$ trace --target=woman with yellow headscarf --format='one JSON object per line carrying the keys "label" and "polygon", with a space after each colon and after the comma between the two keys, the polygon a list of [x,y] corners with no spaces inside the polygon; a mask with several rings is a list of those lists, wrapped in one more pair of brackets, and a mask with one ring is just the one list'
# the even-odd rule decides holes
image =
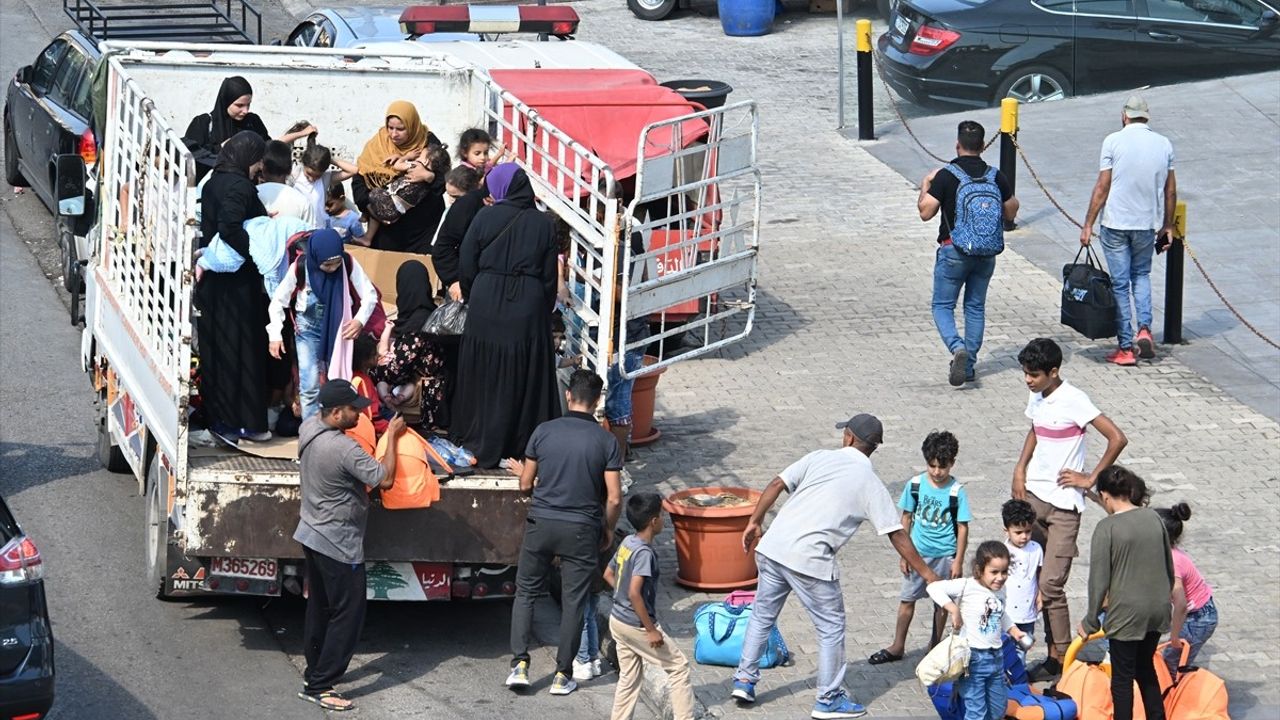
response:
{"label": "woman with yellow headscarf", "polygon": [[416,107],[410,102],[398,99],[386,108],[383,125],[367,142],[357,161],[358,174],[352,178],[352,196],[361,212],[368,212],[369,194],[371,190],[384,187],[399,175],[406,172],[429,177],[430,189],[425,198],[405,212],[395,224],[381,225],[373,239],[373,248],[425,254],[430,254],[431,241],[444,210],[443,194],[444,174],[430,173],[418,161],[428,146],[443,145],[421,120]]}

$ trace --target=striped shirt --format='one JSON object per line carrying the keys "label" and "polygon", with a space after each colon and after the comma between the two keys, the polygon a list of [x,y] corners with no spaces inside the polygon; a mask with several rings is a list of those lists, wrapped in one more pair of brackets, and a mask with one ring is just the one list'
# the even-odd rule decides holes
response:
{"label": "striped shirt", "polygon": [[1086,458],[1086,428],[1101,413],[1084,392],[1064,380],[1059,387],[1047,396],[1031,392],[1025,414],[1032,422],[1037,443],[1027,470],[1027,490],[1043,501],[1059,508],[1081,512],[1084,508],[1084,492],[1078,489],[1058,487],[1057,480],[1060,470],[1065,469],[1083,472]]}

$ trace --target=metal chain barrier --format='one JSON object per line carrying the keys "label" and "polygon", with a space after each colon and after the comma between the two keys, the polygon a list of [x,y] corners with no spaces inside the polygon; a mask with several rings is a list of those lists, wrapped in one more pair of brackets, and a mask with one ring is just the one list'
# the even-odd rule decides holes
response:
{"label": "metal chain barrier", "polygon": [[[1188,241],[1184,238],[1178,238],[1198,271],[1221,302],[1241,324],[1261,340],[1276,349],[1280,349],[1280,344],[1264,334],[1244,317],[1240,312],[1225,296],[1207,272]],[[1072,216],[1056,199],[1041,179],[1018,141],[1015,133],[1010,137],[1024,165],[1037,185],[1048,200],[1064,218],[1077,228],[1083,229],[1083,224]],[[949,161],[930,151],[916,135],[899,107],[896,97],[888,83],[881,63],[875,62],[878,73],[891,105],[901,124],[910,137],[921,150],[938,162],[946,165]],[[996,132],[982,150],[988,149],[1001,134]],[[1098,233],[1091,233],[1096,237]]]}

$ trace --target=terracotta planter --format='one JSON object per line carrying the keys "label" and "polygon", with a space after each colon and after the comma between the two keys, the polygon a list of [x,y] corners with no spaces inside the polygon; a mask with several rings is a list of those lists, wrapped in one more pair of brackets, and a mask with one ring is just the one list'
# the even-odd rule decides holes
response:
{"label": "terracotta planter", "polygon": [[[761,492],[745,488],[713,486],[681,490],[664,499],[663,507],[671,516],[676,545],[678,565],[677,582],[684,586],[700,590],[717,591],[750,587],[756,584],[757,570],[753,553],[743,552],[741,536],[761,496]],[[722,507],[700,507],[686,505],[678,501],[688,496],[701,494],[718,495],[724,493],[736,495],[751,501],[745,505]]]}
{"label": "terracotta planter", "polygon": [[[652,374],[636,378],[632,392],[632,446],[643,446],[654,442],[661,437],[661,431],[653,427],[653,419],[656,401],[656,388],[661,375],[667,370],[663,368]],[[658,362],[658,357],[646,355],[643,360],[643,365],[648,366]]]}

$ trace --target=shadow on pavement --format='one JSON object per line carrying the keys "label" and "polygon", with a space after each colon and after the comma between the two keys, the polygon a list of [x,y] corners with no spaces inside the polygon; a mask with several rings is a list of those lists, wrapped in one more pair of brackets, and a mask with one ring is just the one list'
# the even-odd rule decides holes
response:
{"label": "shadow on pavement", "polygon": [[100,718],[113,717],[135,720],[152,720],[157,718],[138,698],[118,684],[91,662],[55,638],[56,685],[54,705],[47,717],[50,720],[69,720],[76,718],[96,717]]}
{"label": "shadow on pavement", "polygon": [[5,495],[13,495],[27,489],[66,478],[89,474],[99,470],[98,462],[93,453],[93,446],[88,443],[77,443],[57,445],[37,445],[5,441],[0,443],[0,473],[4,478]]}

